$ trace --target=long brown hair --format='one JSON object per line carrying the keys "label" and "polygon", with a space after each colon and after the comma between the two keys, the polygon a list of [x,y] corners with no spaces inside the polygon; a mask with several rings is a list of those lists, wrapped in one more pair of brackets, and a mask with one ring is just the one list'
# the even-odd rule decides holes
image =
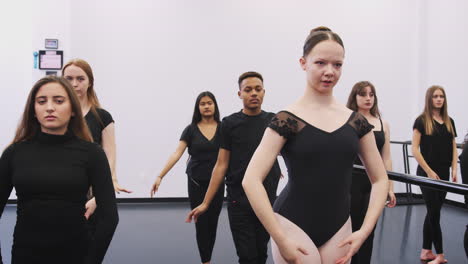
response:
{"label": "long brown hair", "polygon": [[89,80],[89,86],[87,90],[87,99],[91,106],[90,110],[97,120],[102,124],[102,121],[97,112],[96,108],[101,108],[101,106],[95,91],[94,86],[94,75],[91,67],[88,62],[84,61],[86,60],[75,58],[77,59],[73,59],[66,63],[62,70],[62,76],[64,76],[64,73],[67,67],[73,65],[80,68],[84,71],[87,76]]}
{"label": "long brown hair", "polygon": [[370,114],[375,117],[380,118],[381,116],[378,106],[378,101],[375,87],[371,82],[367,81],[360,81],[354,85],[348,98],[347,105],[348,108],[352,110],[357,112],[358,108],[356,96],[361,93],[364,88],[369,87],[371,88],[371,91],[374,95],[374,103],[371,109],[370,110]]}
{"label": "long brown hair", "polygon": [[455,132],[451,122],[448,114],[447,97],[445,91],[442,86],[436,85],[432,85],[434,86],[430,86],[426,92],[425,101],[425,105],[423,113],[419,116],[423,119],[422,120],[425,127],[425,131],[427,135],[432,135],[434,128],[434,123],[435,121],[432,116],[434,108],[432,98],[435,91],[439,90],[443,93],[444,97],[444,102],[440,112],[442,119],[447,128],[448,132],[455,136]]}
{"label": "long brown hair", "polygon": [[37,93],[42,86],[49,83],[57,83],[63,87],[69,98],[74,116],[71,117],[68,126],[68,131],[70,131],[76,136],[84,140],[92,142],[92,138],[86,123],[83,117],[79,100],[76,94],[68,81],[61,77],[47,76],[37,81],[32,88],[30,92],[27,100],[22,118],[17,128],[13,143],[19,142],[32,139],[41,128],[40,124],[35,115],[35,101]]}

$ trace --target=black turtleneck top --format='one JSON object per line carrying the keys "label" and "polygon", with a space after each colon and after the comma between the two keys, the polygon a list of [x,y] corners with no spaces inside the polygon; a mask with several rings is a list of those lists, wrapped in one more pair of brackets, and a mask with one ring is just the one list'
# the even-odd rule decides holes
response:
{"label": "black turtleneck top", "polygon": [[[118,222],[118,216],[110,169],[105,153],[97,144],[82,140],[68,132],[64,135],[52,135],[39,132],[33,139],[12,144],[3,153],[0,159],[0,218],[11,191],[14,186],[18,198],[17,217],[13,241],[13,246],[35,249],[40,248],[53,249],[65,244],[84,247],[83,251],[85,263],[101,263],[105,255],[112,238]],[[100,210],[98,217],[95,236],[92,240],[87,238],[85,211],[86,196],[90,186],[92,187]]]}

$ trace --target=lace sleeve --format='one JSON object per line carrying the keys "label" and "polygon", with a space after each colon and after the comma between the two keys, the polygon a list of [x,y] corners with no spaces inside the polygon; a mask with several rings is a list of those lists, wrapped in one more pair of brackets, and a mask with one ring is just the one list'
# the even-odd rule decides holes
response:
{"label": "lace sleeve", "polygon": [[291,113],[285,111],[281,111],[275,115],[268,126],[269,127],[275,131],[280,135],[287,139],[289,139],[300,131],[304,126],[304,122],[303,122]]}
{"label": "lace sleeve", "polygon": [[350,123],[351,126],[355,129],[357,134],[359,138],[361,138],[369,132],[375,127],[368,122],[368,121],[362,114],[355,112],[353,118],[351,118]]}

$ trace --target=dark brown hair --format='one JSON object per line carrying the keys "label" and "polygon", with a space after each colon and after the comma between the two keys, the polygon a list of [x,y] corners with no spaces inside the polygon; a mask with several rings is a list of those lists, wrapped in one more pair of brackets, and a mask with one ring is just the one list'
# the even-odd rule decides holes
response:
{"label": "dark brown hair", "polygon": [[369,87],[371,88],[371,91],[374,95],[374,103],[371,109],[370,108],[370,112],[372,116],[380,118],[381,116],[378,106],[378,101],[376,93],[376,90],[373,84],[368,81],[360,81],[354,85],[348,98],[347,105],[348,108],[352,110],[357,112],[358,108],[356,96],[360,94],[364,88]]}
{"label": "dark brown hair", "polygon": [[239,76],[238,81],[239,89],[240,89],[242,81],[245,79],[253,77],[260,79],[262,82],[263,84],[263,78],[261,74],[257,72],[251,71],[249,71],[244,73]]}
{"label": "dark brown hair", "polygon": [[339,37],[340,36],[332,31],[327,27],[321,26],[311,30],[310,33],[306,39],[303,48],[303,57],[306,57],[315,46],[319,43],[323,41],[330,40],[332,40],[336,42],[344,48],[343,40]]}
{"label": "dark brown hair", "polygon": [[68,81],[61,77],[47,76],[37,81],[32,88],[29,94],[21,120],[17,128],[13,143],[19,142],[32,139],[41,128],[40,124],[35,115],[35,100],[38,92],[41,87],[49,83],[57,83],[63,87],[69,98],[71,106],[71,109],[74,114],[71,118],[68,124],[68,131],[70,131],[76,136],[84,140],[92,142],[92,138],[86,123],[83,117],[79,100],[76,94]]}
{"label": "dark brown hair", "polygon": [[434,108],[432,98],[435,91],[439,90],[443,93],[444,97],[444,102],[440,112],[442,119],[447,128],[448,132],[455,136],[455,132],[449,117],[448,112],[447,99],[445,91],[442,86],[436,85],[432,85],[434,86],[430,86],[426,92],[425,101],[425,105],[423,113],[419,116],[423,119],[422,120],[425,127],[425,133],[428,135],[432,135],[434,128],[434,120],[432,115]]}

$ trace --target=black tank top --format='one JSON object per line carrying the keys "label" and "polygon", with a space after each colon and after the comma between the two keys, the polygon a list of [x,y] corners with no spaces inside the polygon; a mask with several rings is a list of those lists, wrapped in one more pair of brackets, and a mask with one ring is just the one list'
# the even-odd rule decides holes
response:
{"label": "black tank top", "polygon": [[[370,192],[371,188],[371,184],[366,173],[364,173],[361,171],[354,170],[353,173],[351,188],[351,192]],[[383,146],[385,145],[385,133],[383,123],[381,119],[382,118],[379,118],[381,126],[381,130],[379,131],[373,131],[375,137],[376,143],[379,153],[383,154],[382,153]],[[363,165],[358,156],[353,164],[359,165]]]}

